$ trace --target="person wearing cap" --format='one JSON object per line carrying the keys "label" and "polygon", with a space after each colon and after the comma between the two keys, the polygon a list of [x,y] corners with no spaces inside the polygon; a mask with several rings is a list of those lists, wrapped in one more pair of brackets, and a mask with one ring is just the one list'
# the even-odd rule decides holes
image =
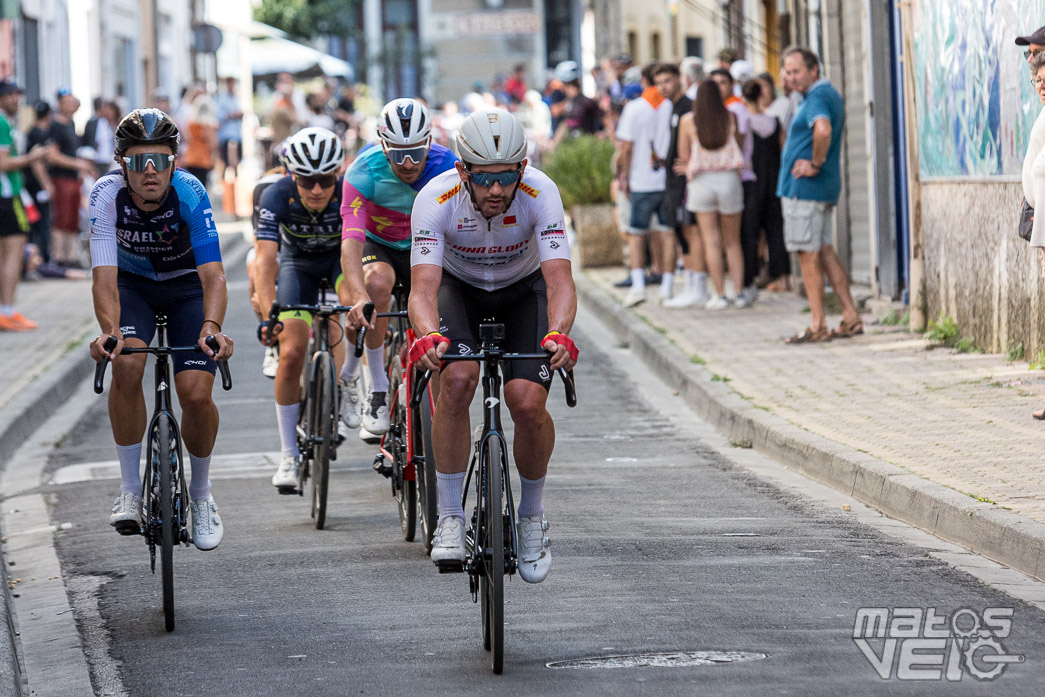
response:
{"label": "person wearing cap", "polygon": [[14,310],[15,291],[21,276],[24,250],[29,230],[29,225],[21,196],[23,187],[22,168],[47,156],[51,149],[45,146],[37,146],[24,155],[18,155],[14,136],[16,131],[15,122],[22,92],[18,84],[9,78],[0,82],[0,331],[29,331],[37,328],[37,324]]}
{"label": "person wearing cap", "polygon": [[1026,46],[1024,53],[1025,58],[1029,64],[1035,56],[1045,50],[1045,25],[1030,35],[1016,38],[1014,43],[1018,46]]}
{"label": "person wearing cap", "polygon": [[50,176],[54,184],[55,194],[53,208],[54,216],[52,236],[52,258],[57,264],[73,268],[82,268],[78,246],[80,229],[81,176],[93,177],[96,173],[93,163],[76,157],[81,142],[72,119],[81,102],[66,87],[57,91],[57,109],[53,114],[49,134],[56,147],[48,159]]}
{"label": "person wearing cap", "polygon": [[565,136],[575,137],[585,134],[595,134],[602,129],[603,112],[596,102],[583,94],[581,90],[580,71],[579,67],[574,61],[566,61],[557,67],[556,74],[563,84],[563,89],[566,99],[561,119],[554,137],[553,146],[558,144]]}

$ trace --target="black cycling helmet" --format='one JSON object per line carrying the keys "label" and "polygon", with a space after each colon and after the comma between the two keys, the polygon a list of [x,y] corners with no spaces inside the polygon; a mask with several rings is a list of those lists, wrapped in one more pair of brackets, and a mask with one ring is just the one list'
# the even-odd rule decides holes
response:
{"label": "black cycling helmet", "polygon": [[115,152],[117,156],[121,156],[130,148],[137,145],[165,145],[171,147],[176,155],[179,147],[180,139],[179,130],[173,119],[163,111],[154,108],[134,109],[122,119],[115,132]]}

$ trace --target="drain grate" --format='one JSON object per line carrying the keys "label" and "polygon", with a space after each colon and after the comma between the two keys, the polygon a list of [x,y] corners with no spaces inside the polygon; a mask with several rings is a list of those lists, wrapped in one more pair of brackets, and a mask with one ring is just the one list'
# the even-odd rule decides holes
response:
{"label": "drain grate", "polygon": [[737,651],[694,651],[690,652],[667,652],[580,658],[546,663],[547,668],[558,669],[634,668],[639,667],[685,667],[723,664],[765,659],[767,654],[759,652]]}

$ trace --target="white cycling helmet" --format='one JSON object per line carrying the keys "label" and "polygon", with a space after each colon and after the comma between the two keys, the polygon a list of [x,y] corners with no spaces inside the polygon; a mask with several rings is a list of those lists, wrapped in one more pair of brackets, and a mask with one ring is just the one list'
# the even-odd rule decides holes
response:
{"label": "white cycling helmet", "polygon": [[297,132],[285,140],[283,161],[288,170],[296,175],[309,176],[337,172],[344,159],[344,152],[340,139],[330,130],[319,127],[308,127]]}
{"label": "white cycling helmet", "polygon": [[428,138],[432,129],[432,119],[428,110],[420,101],[410,98],[399,98],[390,102],[383,108],[378,121],[377,131],[380,138],[389,145],[398,146],[418,144]]}
{"label": "white cycling helmet", "polygon": [[527,139],[523,128],[512,114],[503,110],[488,107],[474,112],[466,118],[460,127],[455,141],[458,156],[465,164],[478,165],[513,164],[522,162],[527,153]]}

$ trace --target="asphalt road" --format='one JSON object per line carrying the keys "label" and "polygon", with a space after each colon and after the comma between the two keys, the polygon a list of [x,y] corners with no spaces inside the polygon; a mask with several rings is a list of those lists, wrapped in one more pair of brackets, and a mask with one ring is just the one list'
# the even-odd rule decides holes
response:
{"label": "asphalt road", "polygon": [[[268,481],[272,470],[262,454],[279,449],[270,381],[259,375],[261,358],[239,268],[232,269],[227,331],[237,339],[232,393],[215,392],[223,418],[216,456],[243,455],[213,470],[214,491],[227,529],[217,551],[176,550],[177,630],[163,631],[159,576],[150,575],[143,541],[118,537],[106,523],[118,483],[112,479],[91,479],[46,487],[53,522],[74,524],[54,539],[98,695],[243,695],[622,695],[1040,695],[1045,677],[1045,614],[928,555],[932,549],[864,524],[857,515],[734,463],[751,452],[720,447],[663,384],[659,385],[588,315],[575,334],[583,353],[578,373],[580,407],[568,410],[556,385],[550,401],[559,436],[545,495],[555,563],[547,582],[533,587],[514,577],[506,586],[506,655],[504,675],[494,677],[481,644],[479,607],[471,602],[464,575],[439,575],[418,544],[403,542],[388,483],[370,469],[374,449],[353,439],[341,448],[331,482],[327,530],[312,528],[307,498],[278,496]],[[960,608],[1015,607],[1011,636],[1002,640],[1008,653],[1027,656],[993,681],[981,682],[965,672],[959,682],[882,680],[852,640],[855,612],[862,607],[933,607],[946,616]],[[49,458],[44,480],[75,464],[115,460],[103,398],[95,398]],[[744,659],[684,666],[552,668],[553,662],[634,654],[741,651]]]}

